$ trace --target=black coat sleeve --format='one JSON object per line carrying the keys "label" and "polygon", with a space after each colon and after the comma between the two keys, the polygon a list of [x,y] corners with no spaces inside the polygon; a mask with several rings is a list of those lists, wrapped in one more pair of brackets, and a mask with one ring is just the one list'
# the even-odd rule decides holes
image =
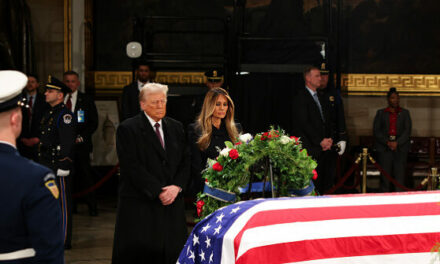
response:
{"label": "black coat sleeve", "polygon": [[59,116],[57,121],[59,137],[60,139],[60,144],[58,168],[65,170],[70,170],[72,165],[73,157],[74,146],[76,137],[76,120],[73,114],[69,111],[62,111]]}
{"label": "black coat sleeve", "polygon": [[126,177],[125,181],[129,181],[131,186],[137,189],[148,198],[152,200],[158,197],[165,185],[160,182],[157,178],[150,174],[146,169],[137,150],[139,149],[136,139],[136,134],[132,127],[127,126],[121,123],[117,130],[116,139],[116,147],[121,169],[121,177]]}

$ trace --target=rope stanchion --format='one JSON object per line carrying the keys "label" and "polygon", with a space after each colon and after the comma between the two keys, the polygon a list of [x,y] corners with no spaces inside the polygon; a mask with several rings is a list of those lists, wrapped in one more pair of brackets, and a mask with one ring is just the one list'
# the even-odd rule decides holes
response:
{"label": "rope stanchion", "polygon": [[359,164],[361,159],[361,155],[360,154],[352,166],[347,172],[341,180],[334,186],[329,190],[324,193],[326,194],[330,194],[334,193],[337,189],[341,187],[343,184],[354,171],[359,168]]}
{"label": "rope stanchion", "polygon": [[373,164],[380,172],[382,174],[392,183],[396,186],[406,191],[416,191],[421,189],[425,186],[422,184],[413,189],[407,187],[398,182],[398,181],[389,175],[374,159],[370,156],[370,160]]}
{"label": "rope stanchion", "polygon": [[78,198],[83,196],[95,190],[100,187],[100,186],[111,178],[117,171],[119,167],[119,163],[113,167],[107,174],[94,185],[84,190],[79,192],[72,195],[73,198]]}

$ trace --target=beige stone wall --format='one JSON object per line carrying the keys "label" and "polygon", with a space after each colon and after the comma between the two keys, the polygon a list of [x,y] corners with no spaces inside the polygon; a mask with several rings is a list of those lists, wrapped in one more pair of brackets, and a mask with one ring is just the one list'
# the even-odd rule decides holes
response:
{"label": "beige stone wall", "polygon": [[37,72],[41,82],[45,82],[49,73],[58,78],[61,78],[64,71],[64,11],[63,7],[64,1],[42,0],[28,0],[27,2],[30,9],[33,29],[34,33],[35,49],[35,55],[37,68]]}
{"label": "beige stone wall", "polygon": [[[373,121],[377,110],[386,107],[387,105],[386,97],[368,96],[343,96],[345,110],[347,130],[348,130],[350,141],[353,145],[358,143],[358,137],[364,135],[372,135],[372,131]],[[400,101],[400,105],[410,111],[412,122],[412,136],[435,136],[440,137],[440,109],[436,106],[440,105],[440,97],[405,97],[401,96]]]}

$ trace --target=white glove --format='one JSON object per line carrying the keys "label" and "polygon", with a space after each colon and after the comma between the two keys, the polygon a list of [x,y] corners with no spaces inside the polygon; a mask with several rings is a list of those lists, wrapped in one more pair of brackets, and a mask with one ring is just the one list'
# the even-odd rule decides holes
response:
{"label": "white glove", "polygon": [[339,146],[340,150],[338,153],[339,155],[343,155],[344,151],[345,153],[346,145],[346,141],[340,141],[336,144]]}
{"label": "white glove", "polygon": [[70,170],[67,170],[57,169],[57,176],[62,177],[68,176],[70,174]]}

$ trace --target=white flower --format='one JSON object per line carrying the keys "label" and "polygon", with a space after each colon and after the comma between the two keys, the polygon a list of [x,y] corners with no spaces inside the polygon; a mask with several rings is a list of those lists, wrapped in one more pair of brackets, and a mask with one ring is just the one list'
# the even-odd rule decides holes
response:
{"label": "white flower", "polygon": [[293,140],[288,137],[284,135],[282,137],[281,135],[280,142],[283,144],[287,144]]}
{"label": "white flower", "polygon": [[227,148],[225,148],[220,151],[220,155],[227,157],[228,157],[229,153],[229,151],[232,149],[225,147]]}
{"label": "white flower", "polygon": [[239,136],[239,140],[244,143],[249,143],[253,138],[253,136],[249,133],[244,134]]}

